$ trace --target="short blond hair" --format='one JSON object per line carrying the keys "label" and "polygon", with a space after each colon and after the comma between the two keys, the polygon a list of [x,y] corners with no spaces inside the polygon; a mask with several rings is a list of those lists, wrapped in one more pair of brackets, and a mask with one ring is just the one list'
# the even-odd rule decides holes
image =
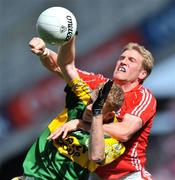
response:
{"label": "short blond hair", "polygon": [[135,50],[139,52],[142,56],[143,57],[143,61],[142,65],[145,71],[146,69],[147,73],[147,78],[151,73],[152,69],[154,65],[154,58],[151,52],[147,50],[144,46],[142,46],[137,43],[129,42],[131,43],[129,43],[125,46],[124,47],[122,51],[123,52],[127,50]]}

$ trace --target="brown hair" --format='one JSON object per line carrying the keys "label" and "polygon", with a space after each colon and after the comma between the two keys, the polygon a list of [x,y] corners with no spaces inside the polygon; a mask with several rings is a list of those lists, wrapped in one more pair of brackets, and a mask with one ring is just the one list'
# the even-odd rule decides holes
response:
{"label": "brown hair", "polygon": [[151,72],[154,65],[154,58],[151,52],[147,50],[144,46],[142,46],[137,43],[130,42],[132,43],[129,43],[125,46],[124,47],[122,51],[123,52],[127,50],[131,50],[133,49],[137,51],[142,55],[143,59],[142,65],[145,71],[146,70],[147,72],[147,77],[149,76]]}
{"label": "brown hair", "polygon": [[115,111],[119,110],[123,103],[124,99],[124,93],[122,89],[118,84],[114,83],[113,84],[110,91],[108,95],[105,104],[106,102],[106,105],[109,109],[109,111]]}
{"label": "brown hair", "polygon": [[[109,93],[105,102],[106,105],[109,110],[109,111],[113,112],[111,111],[117,111],[121,106],[124,100],[124,93],[122,89],[118,84],[114,83],[113,83]],[[93,99],[96,99],[98,95],[99,90],[105,85],[105,83],[103,84],[104,83],[100,84],[96,89],[94,89],[91,95],[92,100]]]}

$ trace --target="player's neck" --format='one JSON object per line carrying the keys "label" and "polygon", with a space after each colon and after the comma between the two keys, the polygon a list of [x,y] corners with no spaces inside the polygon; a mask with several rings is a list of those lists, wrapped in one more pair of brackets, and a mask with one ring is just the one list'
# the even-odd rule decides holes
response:
{"label": "player's neck", "polygon": [[119,81],[118,83],[116,80],[116,83],[120,85],[124,92],[129,92],[130,91],[138,85],[140,83],[138,81],[132,82],[123,82]]}

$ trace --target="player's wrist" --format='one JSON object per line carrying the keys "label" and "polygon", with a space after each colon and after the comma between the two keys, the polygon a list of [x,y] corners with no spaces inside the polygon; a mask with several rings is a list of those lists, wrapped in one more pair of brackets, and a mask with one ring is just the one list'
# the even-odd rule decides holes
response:
{"label": "player's wrist", "polygon": [[92,114],[93,116],[97,116],[102,114],[102,109],[92,109]]}

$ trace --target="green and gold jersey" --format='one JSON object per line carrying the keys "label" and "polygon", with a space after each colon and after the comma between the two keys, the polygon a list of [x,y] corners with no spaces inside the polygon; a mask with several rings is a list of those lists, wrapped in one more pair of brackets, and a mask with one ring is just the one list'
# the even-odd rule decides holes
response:
{"label": "green and gold jersey", "polygon": [[[66,94],[66,107],[62,113],[61,113],[54,119],[51,122],[41,135],[36,141],[30,149],[23,164],[24,170],[24,174],[28,176],[34,177],[39,180],[59,179],[68,180],[81,179],[83,180],[88,179],[89,173],[95,170],[99,165],[92,161],[88,160],[88,144],[90,136],[88,132],[82,131],[76,131],[69,134],[65,139],[59,138],[55,141],[48,141],[47,138],[50,134],[50,133],[55,131],[58,127],[63,125],[66,122],[73,119],[81,118],[82,114],[89,99],[91,91],[86,83],[80,79],[75,79],[65,88]],[[103,165],[107,164],[111,162],[125,152],[125,148],[121,143],[116,140],[106,136],[105,139],[105,153],[106,157]]]}

